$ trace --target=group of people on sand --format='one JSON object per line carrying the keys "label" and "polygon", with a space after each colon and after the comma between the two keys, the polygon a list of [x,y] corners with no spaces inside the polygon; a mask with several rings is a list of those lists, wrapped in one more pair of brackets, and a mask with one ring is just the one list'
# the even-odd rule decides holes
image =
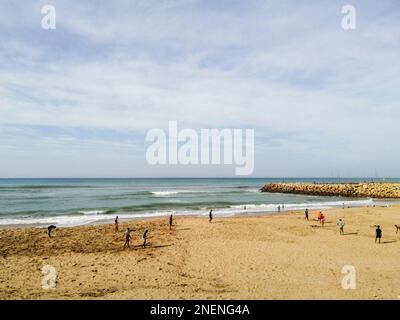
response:
{"label": "group of people on sand", "polygon": [[[125,242],[123,247],[124,249],[131,246],[130,245],[131,235],[131,231],[129,227],[125,230],[124,237]],[[148,236],[148,231],[149,230],[145,229],[142,235],[141,239],[143,243],[143,248],[145,248]],[[119,218],[117,215],[114,221],[115,231],[116,232],[118,232],[119,228]],[[173,215],[172,213],[169,217],[168,223],[169,225],[169,229],[171,230],[173,226]],[[213,210],[210,210],[209,215],[209,222],[211,223],[213,219]]]}
{"label": "group of people on sand", "polygon": [[[375,243],[381,243],[382,234],[382,230],[380,226],[379,225],[373,227],[376,227],[375,234]],[[344,235],[344,228],[345,224],[343,219],[339,219],[337,223],[337,227],[338,225],[340,235]],[[317,214],[317,218],[320,223],[322,227],[324,227],[325,221],[325,217],[321,210]],[[309,211],[307,207],[305,210],[305,220],[308,221],[309,221]]]}
{"label": "group of people on sand", "polygon": [[[123,249],[124,248],[130,247],[130,241],[132,237],[131,236],[131,231],[129,227],[128,227],[125,232],[124,235],[124,239],[125,241]],[[143,233],[142,234],[141,239],[143,248],[147,247],[146,246],[147,241],[148,237],[148,229],[145,229]],[[115,230],[115,232],[118,232],[119,224],[119,218],[117,215],[114,222]],[[173,226],[173,214],[170,214],[168,222],[169,226],[170,231],[171,230]],[[210,211],[210,215],[211,217],[211,213]]]}
{"label": "group of people on sand", "polygon": [[323,211],[319,211],[317,215],[317,218],[320,223],[322,227],[324,227],[325,221],[325,217],[323,213],[321,212]]}
{"label": "group of people on sand", "polygon": [[[132,237],[131,235],[131,231],[128,226],[124,234],[124,240],[125,240],[123,248],[130,247],[130,241]],[[381,243],[382,235],[382,230],[380,226],[376,224],[375,237],[375,243]],[[141,237],[142,245],[145,249],[147,241],[149,229],[145,229]],[[337,223],[339,230],[340,235],[344,235],[344,228],[345,224],[343,219],[339,219]],[[317,218],[322,227],[324,227],[325,221],[325,217],[321,210],[317,214]],[[119,218],[117,215],[114,221],[114,231],[117,232],[119,231]],[[48,236],[51,237],[52,231],[57,227],[51,224],[48,228]],[[173,224],[173,213],[169,217],[169,228],[171,231]],[[307,207],[305,210],[305,220],[309,222],[309,210]],[[213,219],[213,210],[209,210],[209,222],[211,223]],[[397,232],[396,233],[400,230],[400,226],[396,225]],[[279,204],[278,209],[280,213],[281,206]],[[281,208],[285,208],[283,204]]]}
{"label": "group of people on sand", "polygon": [[[123,248],[129,248],[130,246],[130,241],[132,237],[131,235],[131,231],[129,227],[128,226],[126,230],[124,233],[124,244]],[[147,241],[148,237],[148,229],[145,229],[143,233],[142,234],[141,239],[143,244],[142,245],[144,249],[146,246]],[[118,232],[119,230],[119,218],[117,215],[114,221],[114,228],[115,232]]]}
{"label": "group of people on sand", "polygon": [[[325,221],[325,217],[323,213],[321,212],[323,211],[319,211],[317,214],[317,218],[319,222],[322,226],[323,227],[324,227]],[[309,211],[307,207],[305,210],[305,220],[308,221],[309,221]]]}
{"label": "group of people on sand", "polygon": [[[131,233],[131,231],[129,227],[125,230],[124,237],[125,242],[124,245],[124,249],[128,247],[130,247]],[[145,229],[142,235],[141,239],[143,243],[142,245],[144,249],[146,246],[148,231],[149,230]]]}

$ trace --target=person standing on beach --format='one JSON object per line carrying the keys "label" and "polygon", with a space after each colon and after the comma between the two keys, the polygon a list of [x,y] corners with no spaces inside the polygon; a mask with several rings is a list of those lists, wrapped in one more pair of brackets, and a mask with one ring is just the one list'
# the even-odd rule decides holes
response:
{"label": "person standing on beach", "polygon": [[212,214],[213,210],[210,210],[209,215],[209,222],[211,223],[213,219],[213,215]]}
{"label": "person standing on beach", "polygon": [[279,204],[277,208],[278,210],[279,213],[281,210],[281,208]]}
{"label": "person standing on beach", "polygon": [[320,210],[317,215],[317,218],[320,223],[321,223],[322,212]]}
{"label": "person standing on beach", "polygon": [[146,229],[143,234],[142,237],[143,244],[143,248],[145,248],[147,240],[147,238],[148,230]]}
{"label": "person standing on beach", "polygon": [[376,231],[376,233],[375,244],[378,240],[380,245],[381,241],[382,235],[382,230],[378,224]]}
{"label": "person standing on beach", "polygon": [[125,232],[124,235],[125,242],[124,245],[124,250],[126,247],[130,247],[130,241],[131,237],[130,232],[130,228],[128,227]]}
{"label": "person standing on beach", "polygon": [[343,220],[341,219],[340,218],[337,224],[339,228],[340,234],[340,235],[344,235],[344,225],[345,225]]}
{"label": "person standing on beach", "polygon": [[116,216],[115,220],[114,223],[115,221],[114,227],[115,225],[115,232],[118,232],[119,231],[118,222],[119,217],[117,216]]}
{"label": "person standing on beach", "polygon": [[321,213],[320,221],[322,226],[323,228],[324,226],[325,220],[325,216]]}
{"label": "person standing on beach", "polygon": [[309,221],[309,212],[307,207],[305,210],[305,220]]}
{"label": "person standing on beach", "polygon": [[173,214],[171,214],[169,218],[169,229],[171,230],[172,229],[173,221]]}

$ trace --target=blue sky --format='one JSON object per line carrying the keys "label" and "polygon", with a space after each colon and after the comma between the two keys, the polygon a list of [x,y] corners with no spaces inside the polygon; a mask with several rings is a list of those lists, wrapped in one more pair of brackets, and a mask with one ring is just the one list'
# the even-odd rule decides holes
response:
{"label": "blue sky", "polygon": [[[233,166],[149,166],[145,159],[147,131],[154,128],[167,128],[169,120],[177,120],[181,128],[252,128],[256,131],[254,176],[341,176],[362,177],[373,176],[400,177],[400,125],[400,5],[399,1],[263,1],[259,0],[241,1],[147,0],[135,1],[3,1],[0,8],[0,177],[97,177],[234,176]],[[41,7],[47,4],[54,5],[57,15],[57,30],[41,29]],[[341,26],[341,9],[346,3],[356,7],[357,30],[343,30]]]}

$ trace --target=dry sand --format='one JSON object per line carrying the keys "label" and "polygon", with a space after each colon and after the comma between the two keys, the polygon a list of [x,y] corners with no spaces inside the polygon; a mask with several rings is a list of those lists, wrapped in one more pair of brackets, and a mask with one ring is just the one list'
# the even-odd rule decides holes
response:
{"label": "dry sand", "polygon": [[[177,217],[174,229],[169,231],[168,218],[138,221],[121,224],[119,233],[114,233],[112,225],[103,225],[56,229],[53,238],[49,239],[44,228],[0,229],[0,298],[5,299],[396,299],[400,299],[400,232],[396,235],[394,225],[400,223],[400,206],[388,208],[374,207],[326,210],[326,224],[323,229],[316,220],[315,212],[310,213],[311,221],[305,223],[302,211],[270,216],[219,218],[215,214],[215,220],[210,224],[207,217]],[[345,290],[340,286],[344,276],[341,272],[343,265],[353,265],[356,269],[356,290]],[[42,289],[43,265],[53,265],[57,271],[57,288],[48,290]],[[123,230],[129,225],[133,230],[133,247],[123,251]],[[145,227],[150,230],[149,247],[144,249],[140,248],[140,230]],[[374,244],[374,224],[381,224],[383,231],[382,245]],[[338,218],[345,218],[345,235],[340,237],[336,224]]]}

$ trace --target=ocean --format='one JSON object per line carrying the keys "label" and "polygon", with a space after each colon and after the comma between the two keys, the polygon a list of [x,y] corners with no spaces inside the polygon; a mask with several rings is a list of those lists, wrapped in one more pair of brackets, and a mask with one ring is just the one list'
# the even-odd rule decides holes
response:
{"label": "ocean", "polygon": [[277,212],[277,206],[284,204],[284,210],[309,209],[323,209],[341,207],[344,202],[346,206],[367,206],[383,202],[370,199],[353,199],[337,197],[328,197],[262,193],[258,190],[266,183],[277,182],[351,182],[368,181],[372,179],[318,179],[310,178],[306,179],[268,178],[187,178],[141,179],[0,179],[0,226],[31,225],[38,226],[52,224],[59,226],[74,226],[110,222],[118,215],[121,220],[150,217],[166,216],[172,213],[176,215],[208,215],[209,210],[213,208],[215,217],[254,214],[265,214]]}

